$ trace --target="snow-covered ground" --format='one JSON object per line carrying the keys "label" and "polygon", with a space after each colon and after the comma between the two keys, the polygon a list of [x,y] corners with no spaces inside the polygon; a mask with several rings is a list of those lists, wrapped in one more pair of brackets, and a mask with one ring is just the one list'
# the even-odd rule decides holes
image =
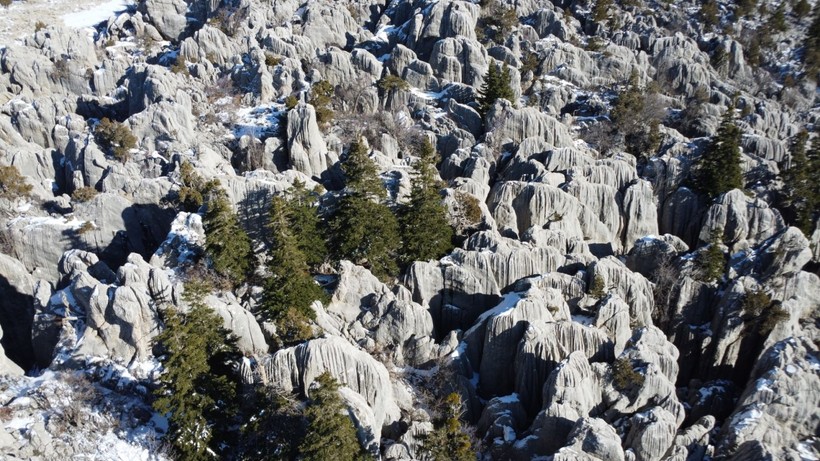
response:
{"label": "snow-covered ground", "polygon": [[8,8],[0,8],[0,48],[32,33],[35,29],[35,23],[40,22],[47,25],[57,24],[75,28],[86,28],[91,27],[126,9],[134,4],[134,0],[30,0],[22,1],[16,0]]}
{"label": "snow-covered ground", "polygon": [[66,25],[73,28],[83,28],[92,27],[104,21],[120,12],[127,10],[133,3],[131,0],[110,0],[110,1],[92,6],[86,5],[74,9],[74,12],[62,15],[62,19]]}

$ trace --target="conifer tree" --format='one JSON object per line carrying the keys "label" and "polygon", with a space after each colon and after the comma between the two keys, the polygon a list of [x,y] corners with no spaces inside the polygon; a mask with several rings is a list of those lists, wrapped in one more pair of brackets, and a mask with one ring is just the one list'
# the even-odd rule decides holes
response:
{"label": "conifer tree", "polygon": [[367,148],[360,140],[351,145],[347,158],[342,165],[346,178],[346,190],[330,223],[333,246],[332,250],[336,259],[348,259],[358,264],[368,267],[375,276],[385,279],[395,275],[398,271],[397,256],[400,245],[399,225],[395,216],[385,202],[386,192],[377,173],[376,166],[368,156]]}
{"label": "conifer tree", "polygon": [[720,246],[722,242],[723,229],[717,229],[712,231],[708,248],[699,254],[697,260],[697,267],[699,271],[699,277],[701,281],[710,282],[721,280],[726,269],[726,260],[723,251]]}
{"label": "conifer tree", "polygon": [[653,93],[640,86],[637,72],[633,72],[630,76],[627,87],[618,97],[614,104],[610,114],[611,119],[615,127],[616,133],[623,137],[627,152],[637,157],[654,153],[660,143],[659,121],[656,117],[649,115],[647,95]]}
{"label": "conifer tree", "polygon": [[[785,185],[785,206],[790,213],[786,214],[792,216],[794,225],[800,227],[804,234],[808,234],[812,231],[813,215],[820,204],[816,190],[817,178],[820,173],[817,169],[817,162],[811,162],[807,150],[808,135],[807,131],[801,131],[796,137],[791,146],[791,156],[789,168],[784,171],[783,177]],[[815,147],[810,151],[816,151]]]}
{"label": "conifer tree", "polygon": [[235,284],[241,283],[246,278],[252,267],[253,256],[250,239],[240,225],[238,220],[224,191],[218,189],[212,195],[207,204],[207,210],[202,220],[206,235],[205,249],[212,262],[214,270]]}
{"label": "conifer tree", "polygon": [[238,459],[252,461],[289,461],[297,458],[299,442],[305,436],[306,422],[298,402],[292,396],[280,393],[272,386],[260,385],[255,390],[244,402],[247,407],[255,410],[242,427],[242,438],[239,448],[239,454]]}
{"label": "conifer tree", "polygon": [[813,10],[813,20],[807,32],[803,52],[803,60],[805,64],[807,76],[816,81],[820,81],[820,3],[817,3]]}
{"label": "conifer tree", "polygon": [[297,180],[289,192],[287,211],[288,221],[290,225],[292,235],[296,237],[297,246],[304,255],[309,267],[316,268],[326,261],[328,251],[317,207],[318,193],[307,189],[304,183]]}
{"label": "conifer tree", "polygon": [[441,182],[436,166],[437,152],[426,137],[418,148],[418,159],[414,166],[414,174],[412,179],[411,192],[408,204],[403,208],[400,220],[403,241],[402,260],[404,264],[409,264],[415,261],[425,261],[439,258],[452,249],[453,230],[448,221],[446,211],[440,196]]}
{"label": "conifer tree", "polygon": [[446,398],[444,404],[444,414],[434,430],[425,439],[423,448],[433,461],[473,461],[477,458],[473,452],[469,435],[463,431],[460,419],[462,404],[459,394],[451,393]]}
{"label": "conifer tree", "polygon": [[363,460],[368,458],[362,448],[357,438],[356,429],[341,398],[338,393],[339,383],[326,371],[315,379],[319,387],[311,390],[311,400],[305,412],[308,419],[308,426],[306,434],[300,445],[299,450],[302,459],[306,461],[324,461]]}
{"label": "conifer tree", "polygon": [[592,11],[592,19],[596,22],[602,22],[608,19],[609,15],[609,10],[613,5],[613,0],[600,0],[595,2]]}
{"label": "conifer tree", "polygon": [[740,165],[740,150],[741,132],[734,120],[734,104],[732,104],[723,115],[723,119],[717,132],[712,138],[708,147],[698,162],[695,168],[695,187],[710,198],[714,198],[730,190],[743,187],[743,178]]}
{"label": "conifer tree", "polygon": [[206,181],[198,174],[191,163],[186,160],[179,165],[179,177],[180,187],[178,192],[177,203],[182,210],[190,212],[197,212],[204,203],[204,198],[213,191],[217,190],[220,184],[218,179]]}
{"label": "conifer tree", "polygon": [[292,230],[288,214],[288,203],[281,197],[277,196],[272,199],[269,226],[273,242],[269,255],[268,269],[269,275],[265,281],[262,305],[264,316],[276,324],[278,338],[286,345],[309,339],[313,335],[310,321],[315,319],[315,312],[309,307],[314,300],[324,300],[325,295],[322,289],[315,282],[309,272],[305,256],[299,248]]}
{"label": "conifer tree", "polygon": [[514,103],[514,94],[511,86],[511,76],[509,67],[505,64],[500,70],[497,65],[491,64],[490,65],[479,93],[478,104],[479,102],[479,111],[483,118],[491,108],[497,99],[502,98]]}
{"label": "conifer tree", "polygon": [[169,421],[169,431],[166,436],[180,459],[195,460],[214,459],[208,451],[219,444],[212,443],[212,437],[226,434],[229,421],[235,407],[235,389],[225,374],[217,374],[215,365],[226,358],[236,355],[235,341],[222,326],[222,319],[203,303],[203,296],[210,288],[203,282],[191,281],[186,283],[183,298],[190,306],[188,313],[181,313],[170,306],[164,313],[165,329],[154,339],[165,352],[160,359],[165,371],[160,377],[154,407],[159,413],[167,416]]}

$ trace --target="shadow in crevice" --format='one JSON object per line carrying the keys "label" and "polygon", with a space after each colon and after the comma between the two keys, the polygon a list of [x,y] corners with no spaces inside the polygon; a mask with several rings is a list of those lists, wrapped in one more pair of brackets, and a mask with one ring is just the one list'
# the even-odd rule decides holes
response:
{"label": "shadow in crevice", "polygon": [[3,337],[0,341],[8,358],[25,370],[31,369],[35,363],[31,335],[34,311],[33,302],[33,295],[19,292],[6,277],[0,274],[0,325],[3,331]]}
{"label": "shadow in crevice", "polygon": [[118,229],[110,240],[103,242],[99,240],[102,230],[84,227],[63,230],[63,236],[68,248],[79,249],[94,253],[114,271],[125,263],[129,254],[136,253],[148,261],[167,236],[176,213],[174,209],[161,207],[155,204],[134,204],[125,208],[121,215],[124,225],[124,229]]}

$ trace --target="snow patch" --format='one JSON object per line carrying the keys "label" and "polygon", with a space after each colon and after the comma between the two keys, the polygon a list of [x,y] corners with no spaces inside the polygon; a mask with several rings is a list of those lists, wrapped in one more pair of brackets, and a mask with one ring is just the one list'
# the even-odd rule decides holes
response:
{"label": "snow patch", "polygon": [[732,419],[730,426],[737,435],[746,429],[758,424],[757,423],[763,415],[762,411],[755,406],[751,406],[751,407],[735,415]]}
{"label": "snow patch", "polygon": [[80,29],[93,27],[100,23],[107,21],[110,17],[114,16],[118,13],[127,10],[134,3],[130,0],[110,0],[110,1],[79,11],[63,15],[62,18],[65,25],[73,28]]}
{"label": "snow patch", "polygon": [[287,112],[283,105],[277,104],[270,104],[247,108],[242,108],[237,111],[237,121],[234,127],[234,136],[239,138],[245,135],[249,135],[258,139],[270,135],[274,135],[279,129],[283,117]]}

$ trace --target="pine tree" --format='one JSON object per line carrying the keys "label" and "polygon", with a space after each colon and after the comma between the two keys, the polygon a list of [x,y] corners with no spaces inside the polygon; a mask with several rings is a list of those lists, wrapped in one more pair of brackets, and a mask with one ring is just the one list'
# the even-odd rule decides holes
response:
{"label": "pine tree", "polygon": [[695,187],[710,198],[714,198],[730,190],[743,187],[743,178],[740,165],[740,150],[741,132],[734,120],[734,104],[725,111],[718,131],[712,138],[709,146],[699,160],[695,172]]}
{"label": "pine tree", "polygon": [[484,78],[484,81],[480,90],[478,99],[479,107],[479,111],[483,117],[492,107],[496,100],[502,98],[514,103],[514,93],[511,87],[511,76],[509,67],[505,64],[501,70],[497,65],[490,64],[488,71]]}
{"label": "pine tree", "polygon": [[697,260],[697,266],[699,273],[699,279],[706,282],[713,282],[721,279],[726,269],[726,260],[723,251],[720,246],[722,242],[723,229],[717,229],[712,231],[708,248],[699,254]]}
{"label": "pine tree", "polygon": [[596,22],[602,22],[608,19],[609,15],[609,10],[613,5],[613,0],[600,0],[595,2],[592,11],[592,19]]}
{"label": "pine tree", "polygon": [[215,435],[225,435],[235,406],[235,389],[225,374],[218,374],[215,365],[227,357],[236,356],[235,341],[222,326],[222,319],[201,301],[208,288],[205,283],[193,281],[185,284],[184,300],[192,307],[184,314],[169,306],[164,314],[165,329],[154,339],[165,352],[160,359],[165,371],[160,377],[154,407],[159,413],[167,416],[169,421],[169,432],[165,435],[180,458],[188,460],[214,459],[207,451],[219,445],[212,440]]}
{"label": "pine tree", "polygon": [[241,227],[238,220],[224,191],[216,190],[207,204],[207,210],[202,220],[206,235],[205,249],[212,262],[215,271],[229,280],[235,285],[245,280],[252,267],[253,256],[250,239],[247,234]]}
{"label": "pine tree", "polygon": [[409,202],[402,210],[400,221],[403,241],[402,260],[404,264],[409,264],[415,261],[424,261],[440,258],[452,249],[453,230],[447,219],[447,213],[440,196],[441,181],[435,165],[437,154],[429,140],[425,138],[419,148],[418,153],[419,158],[414,166],[414,171]]}
{"label": "pine tree", "polygon": [[462,410],[462,403],[459,394],[451,393],[445,398],[444,413],[434,431],[427,435],[424,441],[423,449],[433,461],[473,461],[477,458],[473,452],[469,435],[464,432],[459,418]]}
{"label": "pine tree", "polygon": [[326,261],[328,251],[321,221],[317,210],[318,193],[307,189],[304,183],[296,180],[288,194],[287,215],[292,235],[296,237],[297,246],[304,255],[309,267],[316,268]]}
{"label": "pine tree", "polygon": [[298,402],[289,395],[279,393],[271,386],[260,385],[249,397],[245,402],[246,406],[255,410],[242,427],[242,439],[240,443],[238,459],[252,461],[266,461],[270,460],[281,461],[297,459],[299,442],[305,436],[306,422]]}
{"label": "pine tree", "polygon": [[699,14],[700,18],[703,22],[705,24],[711,27],[717,27],[720,23],[719,6],[715,0],[705,0],[702,5]]}
{"label": "pine tree", "polygon": [[660,143],[659,120],[649,115],[647,109],[647,95],[653,93],[640,86],[637,72],[632,72],[627,87],[618,97],[613,106],[610,116],[615,127],[616,133],[621,135],[625,144],[627,152],[637,157],[645,156],[654,153]]}
{"label": "pine tree", "polygon": [[818,171],[812,171],[812,166],[807,151],[808,132],[802,130],[795,138],[791,147],[791,156],[789,168],[785,170],[783,174],[785,198],[784,205],[789,212],[786,216],[792,215],[792,222],[807,234],[812,231],[812,216],[818,205],[817,196],[814,191]]}
{"label": "pine tree", "polygon": [[332,99],[334,95],[334,86],[325,80],[322,80],[313,85],[311,89],[311,96],[309,103],[314,106],[316,114],[317,123],[321,126],[328,124],[333,120],[335,114],[332,108]]}
{"label": "pine tree", "polygon": [[820,81],[820,3],[816,3],[813,12],[813,20],[807,32],[804,45],[803,60],[805,65],[808,78]]}
{"label": "pine tree", "polygon": [[811,12],[811,6],[807,0],[798,0],[794,3],[793,10],[794,15],[798,18],[798,21],[802,21],[803,18]]}
{"label": "pine tree", "polygon": [[308,425],[307,432],[299,448],[302,460],[309,461],[325,461],[362,460],[368,458],[362,448],[357,438],[356,429],[338,392],[339,383],[326,371],[315,379],[319,387],[311,390],[311,400],[305,412],[308,419]]}
{"label": "pine tree", "polygon": [[769,29],[778,32],[783,32],[787,30],[788,26],[786,22],[785,3],[786,2],[782,2],[778,7],[772,14],[770,18],[767,25]]}
{"label": "pine tree", "polygon": [[741,18],[748,15],[757,9],[757,0],[738,0],[735,4],[735,14],[737,18]]}
{"label": "pine tree", "polygon": [[342,165],[347,181],[346,191],[339,203],[338,208],[331,220],[330,225],[333,246],[332,250],[336,259],[349,259],[355,263],[368,267],[374,275],[384,279],[393,276],[398,272],[397,255],[400,245],[399,226],[396,217],[385,203],[386,192],[377,174],[376,166],[368,156],[367,148],[360,140],[352,144],[347,158]]}
{"label": "pine tree", "polygon": [[269,226],[273,241],[269,255],[268,269],[269,275],[265,281],[262,303],[263,315],[276,324],[278,337],[283,344],[287,345],[306,340],[313,336],[310,321],[315,319],[315,312],[309,307],[314,300],[324,300],[325,294],[310,275],[305,255],[299,249],[288,218],[288,203],[281,197],[277,196],[272,199]]}
{"label": "pine tree", "polygon": [[179,178],[180,186],[176,202],[182,210],[190,212],[197,212],[203,204],[206,196],[217,189],[220,185],[219,180],[215,179],[205,181],[196,171],[191,163],[186,160],[179,165]]}

